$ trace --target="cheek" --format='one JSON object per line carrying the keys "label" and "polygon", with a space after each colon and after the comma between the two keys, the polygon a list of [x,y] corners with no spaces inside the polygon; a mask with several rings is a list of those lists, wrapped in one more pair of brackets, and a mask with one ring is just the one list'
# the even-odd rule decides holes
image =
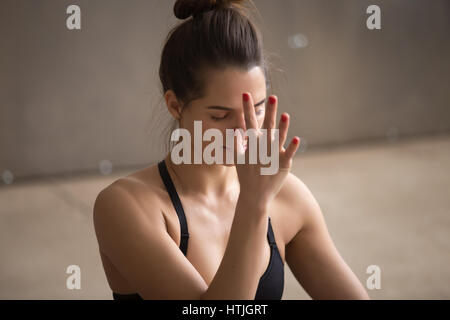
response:
{"label": "cheek", "polygon": [[203,132],[204,132],[209,129],[216,129],[218,130],[224,135],[227,128],[231,128],[231,123],[225,120],[215,121],[211,119],[207,119],[207,120],[202,121],[202,128]]}
{"label": "cheek", "polygon": [[[225,146],[226,136],[226,132],[227,126],[224,124],[219,124],[214,121],[210,120],[212,121],[203,121],[202,124],[202,141],[206,131],[209,129],[215,129],[220,131],[222,138],[222,142]],[[203,145],[204,147],[215,141],[216,137],[215,136],[209,141],[203,141]]]}
{"label": "cheek", "polygon": [[203,121],[202,124],[202,128],[203,134],[209,129],[216,129],[222,132],[223,135],[226,127],[224,125],[216,123],[212,120],[210,121]]}

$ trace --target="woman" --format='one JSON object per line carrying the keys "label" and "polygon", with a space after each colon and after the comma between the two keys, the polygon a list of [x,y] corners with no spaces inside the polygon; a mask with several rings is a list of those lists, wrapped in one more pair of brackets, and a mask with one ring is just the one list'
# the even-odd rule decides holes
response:
{"label": "woman", "polygon": [[[279,171],[272,175],[261,175],[262,163],[252,164],[174,164],[169,154],[159,163],[119,179],[100,192],[94,206],[94,223],[104,269],[115,299],[281,299],[284,286],[284,267],[287,262],[298,281],[313,299],[367,299],[368,295],[359,281],[338,253],[329,235],[319,206],[307,187],[289,171],[300,140],[296,137],[284,148],[289,122],[289,114],[283,113],[279,123]],[[267,82],[267,66],[263,53],[261,36],[244,9],[245,1],[177,0],[173,9],[177,18],[186,20],[170,32],[163,48],[159,73],[167,109],[176,120],[180,128],[185,128],[194,136],[194,121],[202,121],[202,131],[215,127],[225,135],[226,129],[275,129],[277,103],[276,96],[266,97]],[[249,147],[245,152],[248,160]]]}

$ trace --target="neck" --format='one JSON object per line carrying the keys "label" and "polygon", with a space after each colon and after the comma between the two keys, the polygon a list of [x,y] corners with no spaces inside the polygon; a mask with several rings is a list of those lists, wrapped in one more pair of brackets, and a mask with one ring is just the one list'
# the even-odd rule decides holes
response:
{"label": "neck", "polygon": [[174,164],[169,153],[165,158],[165,162],[176,187],[177,191],[182,193],[187,196],[191,195],[217,198],[233,194],[237,191],[239,191],[239,185],[237,173],[234,166],[227,166],[215,164],[210,165],[206,164]]}

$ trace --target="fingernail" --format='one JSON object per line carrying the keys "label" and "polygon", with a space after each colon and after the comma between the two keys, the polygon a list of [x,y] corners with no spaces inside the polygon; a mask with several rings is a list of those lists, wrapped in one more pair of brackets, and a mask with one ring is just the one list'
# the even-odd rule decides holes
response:
{"label": "fingernail", "polygon": [[288,118],[286,114],[282,114],[281,120],[284,122],[286,122]]}
{"label": "fingernail", "polygon": [[274,104],[276,101],[276,99],[272,96],[269,97],[269,102],[270,104]]}
{"label": "fingernail", "polygon": [[300,139],[298,137],[294,137],[293,143],[297,145],[299,143]]}
{"label": "fingernail", "polygon": [[249,95],[247,93],[243,93],[243,97],[244,101],[248,101],[249,99]]}

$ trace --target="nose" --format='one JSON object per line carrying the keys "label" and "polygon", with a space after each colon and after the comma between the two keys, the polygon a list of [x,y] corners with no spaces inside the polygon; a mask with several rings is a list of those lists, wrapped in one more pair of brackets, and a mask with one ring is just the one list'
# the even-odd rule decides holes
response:
{"label": "nose", "polygon": [[246,131],[245,118],[245,114],[244,116],[243,108],[242,110],[238,115],[236,118],[237,119],[234,127],[232,128],[235,129],[241,129],[245,131]]}
{"label": "nose", "polygon": [[241,136],[244,140],[243,142],[245,146],[247,143],[248,138],[246,134],[245,135],[246,129],[245,118],[243,110],[242,110],[237,117],[236,123],[235,124],[233,128],[233,130],[241,130],[242,136]]}

